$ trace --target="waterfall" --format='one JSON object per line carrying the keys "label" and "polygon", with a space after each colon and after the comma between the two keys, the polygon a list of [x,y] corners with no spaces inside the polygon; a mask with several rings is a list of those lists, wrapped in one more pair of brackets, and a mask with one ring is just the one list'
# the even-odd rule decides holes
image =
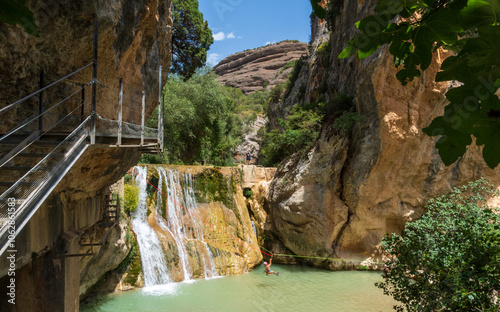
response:
{"label": "waterfall", "polygon": [[[159,194],[166,195],[166,221],[161,217],[162,201],[162,196],[157,196],[157,202],[156,209],[159,217],[158,224],[172,235],[176,244],[181,267],[185,280],[191,279],[193,274],[189,260],[188,242],[196,247],[199,258],[199,264],[203,271],[204,278],[207,278],[219,276],[210,249],[203,236],[203,225],[202,221],[198,219],[198,209],[195,197],[193,178],[191,173],[180,173],[175,170],[166,169],[162,167],[157,167],[159,178]],[[165,184],[165,190],[162,189]]]}
{"label": "waterfall", "polygon": [[146,178],[147,174],[147,168],[135,167],[138,177],[135,178],[137,184],[140,190],[138,206],[132,220],[133,229],[136,234],[140,252],[145,286],[150,286],[166,284],[171,282],[166,262],[163,254],[163,250],[160,242],[156,234],[147,222],[147,208],[146,204],[147,192],[146,190],[147,184]]}
{"label": "waterfall", "polygon": [[[199,210],[195,196],[193,177],[191,173],[179,173],[178,171],[157,167],[158,175],[158,192],[156,197],[155,218],[154,222],[174,239],[169,244],[175,245],[175,250],[163,249],[160,240],[155,231],[148,222],[146,199],[147,199],[147,168],[135,167],[136,175],[135,180],[140,190],[139,197],[139,203],[135,213],[132,218],[133,229],[137,236],[141,257],[145,286],[163,285],[173,282],[170,276],[177,276],[176,281],[180,275],[170,275],[178,267],[181,271],[183,280],[189,280],[193,278],[193,265],[202,270],[195,275],[210,278],[220,276],[214,261],[214,257],[203,235],[204,223],[199,219]],[[178,254],[178,264],[166,263],[164,252]],[[165,219],[163,217],[163,201],[166,201]]]}

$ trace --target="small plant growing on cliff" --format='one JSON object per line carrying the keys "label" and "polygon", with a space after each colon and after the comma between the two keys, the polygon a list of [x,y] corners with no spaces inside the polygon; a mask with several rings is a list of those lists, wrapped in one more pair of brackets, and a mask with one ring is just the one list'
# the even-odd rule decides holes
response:
{"label": "small plant growing on cliff", "polygon": [[244,198],[245,196],[248,200],[248,198],[252,198],[253,194],[253,191],[249,188],[245,188],[243,191]]}
{"label": "small plant growing on cliff", "polygon": [[359,114],[355,112],[344,112],[340,117],[336,118],[333,124],[333,128],[342,132],[343,135],[346,136],[353,125],[362,121],[363,120],[362,116],[359,116]]}
{"label": "small plant growing on cliff", "polygon": [[139,187],[128,184],[127,183],[124,187],[124,212],[129,216],[135,212],[137,207],[139,203],[139,191],[140,193]]}
{"label": "small plant growing on cliff", "polygon": [[303,66],[306,62],[305,61],[305,57],[301,56],[295,63],[292,71],[286,83],[286,90],[284,94],[284,98],[288,97],[295,83],[298,78]]}
{"label": "small plant growing on cliff", "polygon": [[329,40],[324,42],[319,45],[317,50],[317,54],[325,56],[329,56],[330,54],[330,42]]}
{"label": "small plant growing on cliff", "polygon": [[130,182],[132,177],[128,174],[127,173],[124,177],[124,183],[127,184]]}
{"label": "small plant growing on cliff", "polygon": [[261,150],[261,154],[265,160],[263,165],[271,166],[275,166],[287,157],[296,152],[307,150],[313,144],[319,133],[323,116],[316,107],[302,106],[295,106],[291,114],[285,120],[279,119],[279,128],[271,131],[265,134]]}
{"label": "small plant growing on cliff", "polygon": [[393,296],[401,305],[395,307],[397,311],[499,311],[500,306],[496,300],[500,286],[500,215],[486,205],[486,199],[493,194],[498,195],[493,186],[482,179],[459,188],[454,188],[451,194],[431,200],[427,206],[428,212],[418,220],[407,224],[402,236],[394,234],[388,235],[382,239],[382,246],[392,259],[386,263],[384,274],[386,282],[376,283],[379,288],[383,289],[385,294]]}

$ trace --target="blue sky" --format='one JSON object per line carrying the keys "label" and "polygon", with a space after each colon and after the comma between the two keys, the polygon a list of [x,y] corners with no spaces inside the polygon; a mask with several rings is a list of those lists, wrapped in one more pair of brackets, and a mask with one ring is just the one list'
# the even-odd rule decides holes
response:
{"label": "blue sky", "polygon": [[215,41],[208,52],[207,62],[213,66],[227,56],[247,49],[251,49],[287,39],[308,42],[310,37],[310,21],[309,17],[312,11],[309,0],[198,0],[200,9],[213,32]]}

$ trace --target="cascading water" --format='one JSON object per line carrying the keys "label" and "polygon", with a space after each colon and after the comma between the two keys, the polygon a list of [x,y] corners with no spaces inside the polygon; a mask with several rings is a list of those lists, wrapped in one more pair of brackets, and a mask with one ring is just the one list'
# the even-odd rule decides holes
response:
{"label": "cascading water", "polygon": [[[166,221],[161,217],[162,201],[162,196],[157,196],[157,202],[156,209],[158,218],[157,223],[171,234],[176,244],[180,262],[185,280],[189,280],[192,276],[192,271],[188,256],[188,241],[197,246],[200,264],[203,269],[203,274],[206,278],[219,276],[218,272],[213,260],[213,256],[203,236],[203,225],[197,217],[197,207],[194,190],[192,174],[188,173],[181,174],[174,170],[166,170],[162,167],[157,167],[159,178],[159,194],[162,193],[167,196],[166,213]],[[166,190],[163,190],[163,181],[165,185]]]}
{"label": "cascading water", "polygon": [[147,168],[135,167],[135,171],[139,177],[136,176],[136,182],[140,190],[139,197],[139,203],[135,213],[132,219],[132,223],[133,229],[137,236],[141,258],[145,286],[150,286],[166,284],[171,282],[169,275],[169,273],[160,242],[156,234],[147,222],[147,208],[146,204],[147,192],[146,190],[147,184],[146,178],[147,174]]}

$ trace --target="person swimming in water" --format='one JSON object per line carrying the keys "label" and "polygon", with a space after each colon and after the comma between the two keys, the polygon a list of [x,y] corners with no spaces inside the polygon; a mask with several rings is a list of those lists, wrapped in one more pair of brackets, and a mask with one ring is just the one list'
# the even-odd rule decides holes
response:
{"label": "person swimming in water", "polygon": [[272,271],[271,272],[270,267],[272,264],[272,255],[269,261],[269,263],[265,262],[264,263],[266,276],[268,276],[270,274],[276,274],[274,275],[279,276],[279,271],[278,273],[274,271]]}

